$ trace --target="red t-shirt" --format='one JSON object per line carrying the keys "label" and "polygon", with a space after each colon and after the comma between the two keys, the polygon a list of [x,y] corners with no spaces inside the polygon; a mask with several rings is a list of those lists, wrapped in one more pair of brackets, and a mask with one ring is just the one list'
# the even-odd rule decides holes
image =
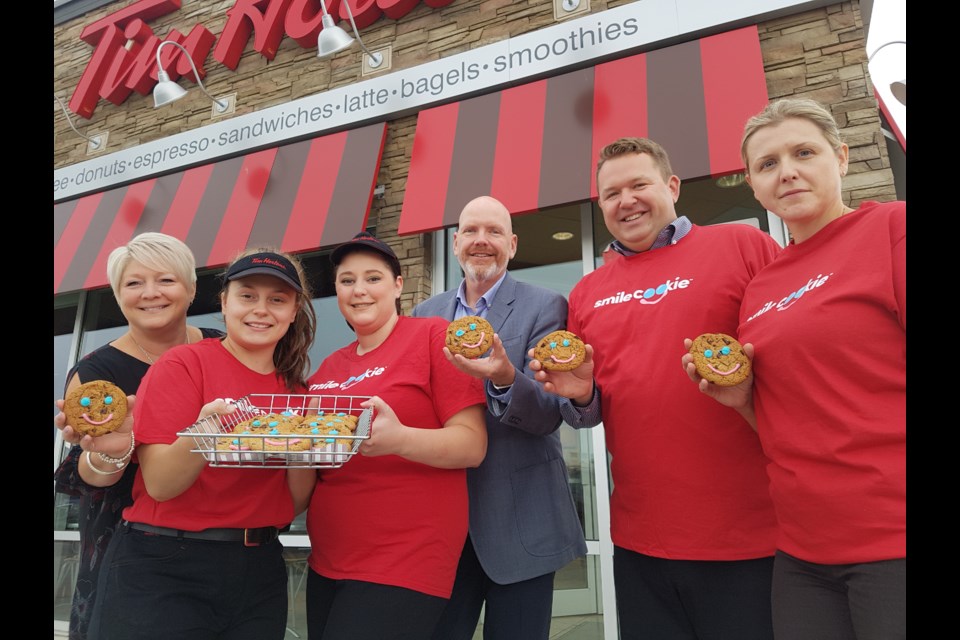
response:
{"label": "red t-shirt", "polygon": [[[445,598],[450,596],[468,525],[468,507],[465,471],[434,468],[393,455],[370,457],[356,454],[340,469],[322,471],[308,510],[308,531],[311,543],[310,568],[327,578],[357,580],[402,587]],[[401,423],[411,427],[437,429],[460,410],[486,401],[482,382],[455,369],[442,354],[448,322],[439,318],[402,318],[382,346],[358,356],[355,342],[329,356],[310,379],[310,393],[325,395],[379,396],[393,409]]]}
{"label": "red t-shirt", "polygon": [[693,560],[739,560],[773,555],[776,525],[764,468],[766,462],[756,433],[737,413],[699,392],[680,366],[684,340],[706,332],[735,333],[742,292],[748,281],[777,255],[779,248],[767,234],[744,224],[695,227],[676,244],[611,261],[585,277],[570,294],[568,328],[594,347],[595,379],[601,391],[601,406],[607,446],[612,456],[611,532],[614,545],[659,558]]}
{"label": "red t-shirt", "polygon": [[[250,370],[225,349],[218,338],[209,338],[196,343],[171,349],[153,364],[139,387],[134,408],[134,431],[138,444],[172,444],[177,438],[176,433],[194,424],[203,405],[218,398],[237,399],[252,393],[289,393],[281,378],[273,374],[263,375]],[[141,469],[137,473],[132,493],[135,502],[123,512],[128,521],[193,531],[209,528],[252,528],[266,526],[286,527],[294,517],[292,500],[287,484],[284,470],[212,468],[207,466],[187,490],[172,500],[157,502],[146,492]]]}
{"label": "red t-shirt", "polygon": [[854,212],[835,220],[808,240],[788,248],[750,283],[744,297],[739,339],[755,344],[755,406],[760,437],[770,462],[768,473],[781,530],[778,548],[805,561],[827,564],[844,564],[906,557],[906,204],[866,202]]}

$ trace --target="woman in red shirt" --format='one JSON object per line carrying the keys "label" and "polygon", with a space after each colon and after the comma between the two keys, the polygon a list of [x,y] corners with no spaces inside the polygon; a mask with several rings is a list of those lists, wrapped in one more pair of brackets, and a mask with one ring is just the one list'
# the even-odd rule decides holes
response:
{"label": "woman in red shirt", "polygon": [[785,221],[792,238],[790,244],[747,285],[741,305],[739,337],[753,363],[753,377],[734,387],[719,387],[698,378],[689,355],[682,358],[687,371],[705,393],[739,410],[757,430],[768,460],[768,477],[780,529],[774,567],[772,604],[775,635],[780,640],[819,638],[880,639],[905,637],[906,499],[906,202],[863,202],[855,209],[844,204],[841,181],[848,169],[848,150],[829,111],[808,98],[776,101],[747,122],[741,150],[749,182],[759,203]]}
{"label": "woman in red shirt", "polygon": [[316,481],[315,470],[211,468],[196,448],[194,437],[176,435],[203,415],[232,412],[230,401],[254,393],[272,394],[303,393],[316,321],[308,286],[301,267],[295,257],[264,248],[245,252],[226,269],[220,297],[226,331],[225,337],[207,339],[170,349],[154,363],[140,385],[134,409],[134,432],[140,466],[133,487],[133,505],[124,510],[124,521],[108,548],[100,581],[100,593],[91,624],[91,636],[102,639],[239,638],[254,640],[283,639],[287,611],[286,570],[278,535],[307,504]]}

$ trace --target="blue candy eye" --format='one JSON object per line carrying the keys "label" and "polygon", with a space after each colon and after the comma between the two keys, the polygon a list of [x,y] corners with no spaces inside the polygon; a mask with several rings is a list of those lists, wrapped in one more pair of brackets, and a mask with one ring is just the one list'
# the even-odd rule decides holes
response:
{"label": "blue candy eye", "polygon": [[345,417],[346,415],[346,413],[342,412],[337,414],[338,416]]}
{"label": "blue candy eye", "polygon": [[285,416],[291,416],[295,415],[290,411],[289,410],[282,412],[281,416],[282,415]]}
{"label": "blue candy eye", "polygon": [[252,426],[256,427],[261,426],[261,422],[259,420],[255,420],[252,422]]}
{"label": "blue candy eye", "polygon": [[238,445],[240,444],[240,440],[238,439],[234,439],[231,444]]}
{"label": "blue candy eye", "polygon": [[91,401],[89,397],[82,397],[80,401],[81,406],[85,407],[89,407],[91,403]]}
{"label": "blue candy eye", "polygon": [[563,346],[568,347],[570,346],[570,342],[568,339],[564,339],[563,342]]}
{"label": "blue candy eye", "polygon": [[106,396],[104,399],[104,404],[105,404],[109,405],[113,403],[113,399],[112,396]]}
{"label": "blue candy eye", "polygon": [[713,356],[713,351],[709,349],[708,349],[704,351],[704,356],[707,358],[712,358]]}
{"label": "blue candy eye", "polygon": [[309,422],[309,426],[313,427],[317,427],[319,423],[315,421],[314,421],[310,423]]}
{"label": "blue candy eye", "polygon": [[271,427],[275,427],[279,425],[278,421],[271,421],[268,426]]}
{"label": "blue candy eye", "polygon": [[477,326],[476,323],[471,323],[469,326],[470,330],[472,331],[476,330]]}
{"label": "blue candy eye", "polygon": [[725,346],[720,349],[720,353],[723,355],[729,355],[731,350],[730,350],[729,346]]}
{"label": "blue candy eye", "polygon": [[456,332],[456,336],[458,337],[462,337],[465,333],[465,331],[463,330],[457,330]]}
{"label": "blue candy eye", "polygon": [[271,435],[275,435],[279,434],[279,431],[275,428],[270,431]]}

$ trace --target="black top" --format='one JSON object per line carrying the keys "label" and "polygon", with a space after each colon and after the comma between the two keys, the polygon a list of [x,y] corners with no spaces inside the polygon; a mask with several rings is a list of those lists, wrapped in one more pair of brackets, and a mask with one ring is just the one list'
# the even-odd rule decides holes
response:
{"label": "black top", "polygon": [[[80,535],[80,558],[69,626],[69,640],[85,640],[94,602],[101,561],[114,532],[122,517],[122,510],[132,503],[132,489],[138,465],[132,462],[126,466],[119,481],[110,487],[92,487],[79,476],[78,461],[83,449],[75,444],[54,474],[56,492],[79,497],[78,512],[78,524]],[[66,375],[65,387],[76,373],[81,383],[97,380],[107,380],[119,386],[127,396],[136,394],[142,379],[150,368],[148,364],[108,344],[84,356]],[[214,329],[201,329],[203,338],[224,336],[221,331]]]}

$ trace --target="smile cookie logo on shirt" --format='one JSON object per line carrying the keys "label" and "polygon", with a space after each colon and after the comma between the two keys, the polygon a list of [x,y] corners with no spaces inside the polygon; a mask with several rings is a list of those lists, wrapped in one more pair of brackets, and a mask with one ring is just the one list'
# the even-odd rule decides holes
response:
{"label": "smile cookie logo on shirt", "polygon": [[775,308],[778,312],[788,310],[807,293],[824,285],[833,274],[831,273],[825,276],[821,274],[814,278],[809,279],[805,285],[783,297],[779,302],[768,301],[755,313],[748,318],[747,323]]}

